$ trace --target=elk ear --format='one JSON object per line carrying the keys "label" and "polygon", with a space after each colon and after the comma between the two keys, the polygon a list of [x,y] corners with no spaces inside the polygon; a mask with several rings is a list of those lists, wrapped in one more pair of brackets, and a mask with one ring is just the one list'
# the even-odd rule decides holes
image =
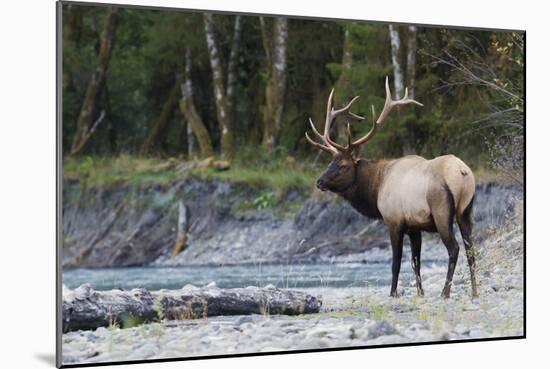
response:
{"label": "elk ear", "polygon": [[360,149],[362,147],[358,146],[354,146],[352,145],[349,149],[348,153],[351,157],[355,164],[356,163],[357,163],[359,159]]}
{"label": "elk ear", "polygon": [[352,143],[352,139],[351,128],[349,122],[347,124],[347,132],[348,143],[346,148],[348,156],[352,156],[351,157],[355,164],[356,163],[358,159],[358,155],[360,150],[360,146],[358,145],[353,145]]}

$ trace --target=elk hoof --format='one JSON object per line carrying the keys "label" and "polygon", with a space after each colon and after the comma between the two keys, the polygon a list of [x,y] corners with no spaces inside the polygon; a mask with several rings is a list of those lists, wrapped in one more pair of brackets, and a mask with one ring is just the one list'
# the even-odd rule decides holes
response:
{"label": "elk hoof", "polygon": [[391,291],[390,296],[391,297],[396,298],[400,297],[400,294],[396,291]]}
{"label": "elk hoof", "polygon": [[424,297],[424,293],[423,289],[418,289],[417,292],[417,296],[422,297]]}
{"label": "elk hoof", "polygon": [[451,285],[452,285],[451,282],[446,282],[442,292],[441,295],[444,299],[448,299],[450,297]]}

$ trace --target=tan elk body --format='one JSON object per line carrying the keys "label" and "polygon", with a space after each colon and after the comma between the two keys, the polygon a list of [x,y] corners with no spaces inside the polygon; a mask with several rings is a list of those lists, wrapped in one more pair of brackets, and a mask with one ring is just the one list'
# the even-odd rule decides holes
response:
{"label": "tan elk body", "polygon": [[380,116],[376,119],[373,106],[373,127],[364,137],[352,142],[350,128],[348,123],[348,142],[345,147],[333,141],[329,134],[331,126],[337,116],[344,115],[360,120],[364,118],[349,111],[357,96],[342,109],[334,110],[332,106],[332,91],[327,104],[327,115],[323,134],[319,133],[310,119],[310,124],[315,134],[322,142],[313,141],[306,132],[306,138],[312,145],[331,154],[333,159],[323,174],[317,181],[317,187],[323,191],[328,190],[341,196],[363,215],[382,219],[389,229],[392,252],[392,277],[391,296],[397,296],[397,283],[401,264],[403,245],[403,238],[406,233],[411,241],[412,266],[415,273],[418,295],[424,295],[420,275],[421,231],[438,232],[447,249],[449,257],[447,276],[442,296],[449,297],[452,280],[459,252],[459,247],[454,235],[453,225],[455,221],[458,225],[465,245],[471,280],[473,297],[477,296],[477,288],[475,278],[475,258],[471,241],[473,204],[475,193],[475,178],[469,167],[461,160],[453,155],[440,156],[430,160],[413,155],[391,160],[369,160],[358,158],[359,147],[372,138],[394,106],[412,104],[423,105],[407,97],[407,89],[402,100],[392,101],[388,82],[386,78],[386,101]]}
{"label": "tan elk body", "polygon": [[446,185],[452,195],[457,214],[461,214],[471,201],[475,190],[475,183],[473,173],[461,160],[453,155],[446,155],[427,160],[419,156],[408,156],[387,163],[384,178],[380,185],[377,204],[384,221],[388,224],[405,224],[409,228],[427,229],[433,226],[433,216],[429,201],[430,194],[439,186]]}

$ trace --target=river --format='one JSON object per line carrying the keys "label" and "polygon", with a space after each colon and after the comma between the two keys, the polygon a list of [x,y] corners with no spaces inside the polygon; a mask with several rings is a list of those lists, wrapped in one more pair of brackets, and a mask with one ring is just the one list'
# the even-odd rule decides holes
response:
{"label": "river", "polygon": [[[115,268],[95,268],[91,269],[83,268],[70,269],[63,272],[63,284],[70,289],[75,288],[85,283],[89,283],[93,288],[98,290],[144,288],[151,290],[166,289],[178,289],[187,284],[198,286],[203,286],[213,282],[220,288],[233,288],[251,286],[263,287],[270,284],[280,288],[316,288],[323,287],[338,288],[376,286],[389,286],[391,281],[391,267],[389,263],[383,262],[369,262],[365,263],[338,263],[287,265],[276,264],[266,265],[197,266],[177,267],[137,267]],[[406,284],[414,281],[408,259],[404,259],[400,275],[400,282]],[[442,264],[442,261],[423,260],[423,264],[427,267]]]}

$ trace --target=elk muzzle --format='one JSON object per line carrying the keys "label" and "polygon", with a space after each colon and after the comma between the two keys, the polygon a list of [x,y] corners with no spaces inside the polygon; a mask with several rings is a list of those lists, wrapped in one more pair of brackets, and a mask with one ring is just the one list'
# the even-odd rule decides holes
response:
{"label": "elk muzzle", "polygon": [[321,178],[319,178],[316,182],[316,186],[319,190],[323,191],[323,192],[327,190],[326,184],[324,180]]}

